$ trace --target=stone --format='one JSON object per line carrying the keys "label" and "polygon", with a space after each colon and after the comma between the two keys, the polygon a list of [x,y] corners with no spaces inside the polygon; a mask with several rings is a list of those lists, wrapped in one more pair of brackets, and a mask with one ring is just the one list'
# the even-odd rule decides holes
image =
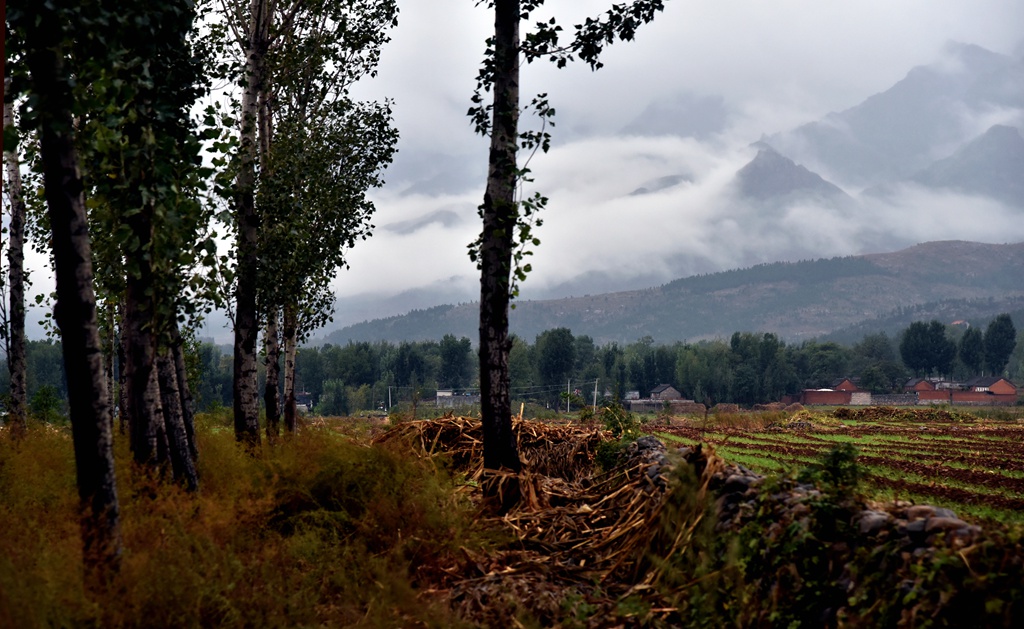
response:
{"label": "stone", "polygon": [[935,508],[929,505],[915,505],[908,508],[906,512],[906,519],[912,521],[932,517],[935,513]]}
{"label": "stone", "polygon": [[726,478],[725,482],[721,489],[721,493],[736,493],[745,492],[751,485],[754,479],[737,474],[732,474]]}
{"label": "stone", "polygon": [[966,522],[954,517],[931,517],[926,520],[924,531],[927,533],[946,532],[969,526]]}
{"label": "stone", "polygon": [[856,519],[858,528],[861,534],[869,535],[876,533],[888,524],[892,520],[892,516],[888,513],[883,511],[865,510],[860,513]]}

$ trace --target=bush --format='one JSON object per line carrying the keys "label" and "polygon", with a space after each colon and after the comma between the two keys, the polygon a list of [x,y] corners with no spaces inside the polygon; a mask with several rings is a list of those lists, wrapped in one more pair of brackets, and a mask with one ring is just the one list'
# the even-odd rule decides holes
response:
{"label": "bush", "polygon": [[804,482],[814,482],[821,485],[823,490],[832,495],[842,499],[852,497],[856,492],[861,481],[866,474],[866,470],[857,462],[858,450],[852,444],[842,443],[834,447],[827,453],[823,455],[819,463],[805,468],[799,475],[799,479]]}

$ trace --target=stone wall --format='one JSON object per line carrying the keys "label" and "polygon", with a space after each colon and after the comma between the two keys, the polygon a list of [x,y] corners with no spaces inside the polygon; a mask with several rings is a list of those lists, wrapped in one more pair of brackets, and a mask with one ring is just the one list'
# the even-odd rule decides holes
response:
{"label": "stone wall", "polygon": [[872,394],[871,399],[871,404],[877,406],[912,406],[918,404],[918,397],[916,393],[907,393],[905,394]]}

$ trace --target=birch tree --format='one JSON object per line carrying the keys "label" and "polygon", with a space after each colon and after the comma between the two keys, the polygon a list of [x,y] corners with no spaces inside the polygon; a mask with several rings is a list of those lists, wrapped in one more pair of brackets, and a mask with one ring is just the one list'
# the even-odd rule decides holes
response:
{"label": "birch tree", "polygon": [[[26,212],[14,115],[14,102],[6,97],[10,92],[10,80],[5,78],[5,96],[3,120],[5,140],[4,159],[7,184],[5,188],[10,216],[7,247],[8,277],[7,288],[9,303],[3,334],[10,377],[10,399],[8,412],[13,434],[19,435],[26,429],[27,405],[27,375],[25,341],[25,299],[24,295],[26,280],[24,259]],[[12,138],[10,151],[6,145],[8,137]]]}

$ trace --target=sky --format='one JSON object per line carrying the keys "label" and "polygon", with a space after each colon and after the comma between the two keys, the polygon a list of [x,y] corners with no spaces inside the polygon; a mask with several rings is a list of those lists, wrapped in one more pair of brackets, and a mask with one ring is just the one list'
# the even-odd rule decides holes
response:
{"label": "sky", "polygon": [[[653,286],[683,275],[735,268],[755,263],[876,252],[926,240],[961,239],[1000,243],[1024,239],[1024,226],[997,204],[946,196],[892,201],[913,208],[928,208],[929,221],[882,204],[867,208],[853,222],[839,210],[797,206],[768,221],[741,203],[728,203],[728,184],[737,171],[755,155],[751,142],[855,105],[899,81],[914,66],[940,62],[947,41],[972,43],[1002,54],[1024,54],[1024,2],[1013,0],[865,0],[839,3],[817,0],[667,0],[665,11],[638,31],[635,42],[617,43],[604,51],[604,68],[594,73],[582,64],[559,70],[543,62],[522,68],[521,97],[544,92],[557,111],[551,152],[532,158],[533,189],[550,198],[522,298],[539,298]],[[395,122],[401,134],[396,159],[385,175],[386,186],[371,193],[376,206],[374,237],[356,244],[336,281],[336,326],[438,304],[475,300],[479,275],[465,252],[481,227],[477,212],[485,184],[487,144],[474,134],[466,115],[485,41],[494,26],[491,14],[473,0],[400,0],[399,24],[383,52],[378,76],[356,86],[357,98],[394,100]],[[610,0],[550,0],[535,20],[556,16],[566,28],[606,9]],[[995,216],[988,227],[955,225],[965,202]],[[696,101],[727,117],[703,129],[700,116],[672,116]],[[638,196],[637,188],[655,189],[664,176],[688,183]],[[696,126],[694,138],[670,132],[673,124]],[[230,334],[216,324],[206,331],[220,342]]]}

